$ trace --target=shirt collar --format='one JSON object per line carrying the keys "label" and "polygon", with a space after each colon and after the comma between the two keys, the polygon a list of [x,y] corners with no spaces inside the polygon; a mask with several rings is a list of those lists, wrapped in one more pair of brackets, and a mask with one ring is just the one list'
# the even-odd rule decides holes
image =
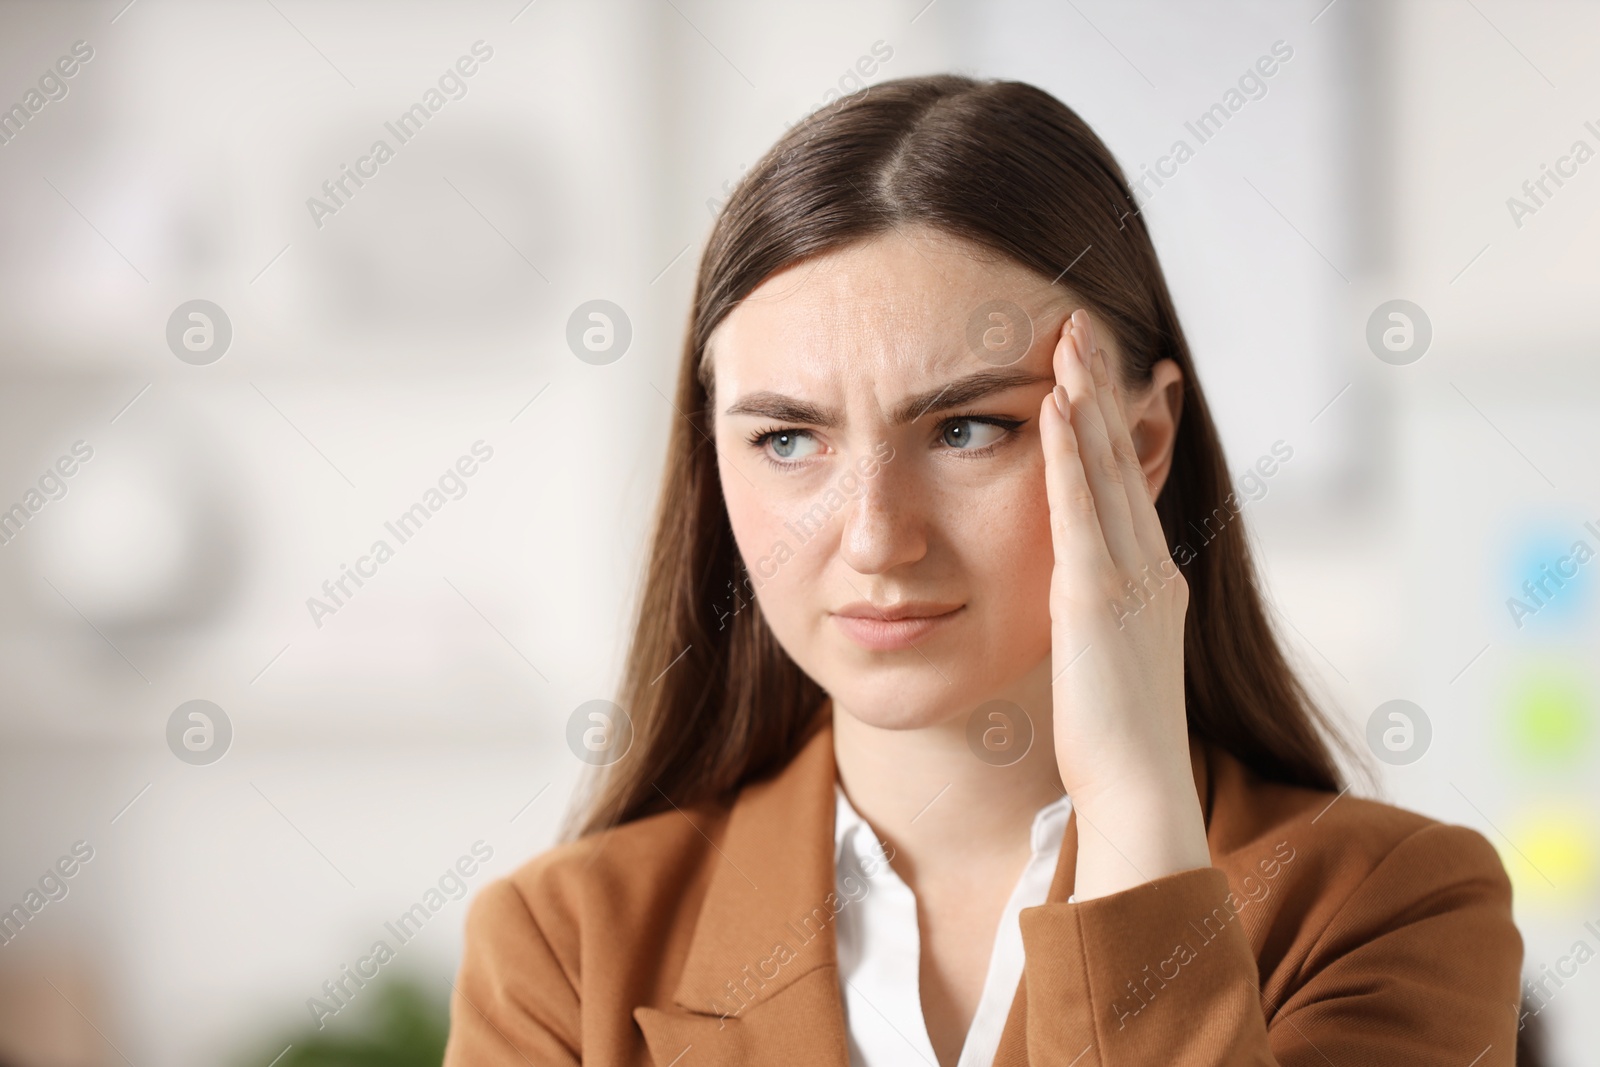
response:
{"label": "shirt collar", "polygon": [[[847,848],[852,846],[857,830],[866,826],[865,821],[850,803],[841,786],[836,781],[835,785],[836,807],[836,814],[834,831],[836,867],[842,867]],[[871,838],[870,832],[867,836]]]}
{"label": "shirt collar", "polygon": [[1071,814],[1071,798],[1064,794],[1054,801],[1047,804],[1036,813],[1032,824],[1030,840],[1033,854],[1036,858],[1042,854],[1059,852],[1066,824]]}
{"label": "shirt collar", "polygon": [[[882,852],[882,847],[864,820],[849,801],[840,784],[835,781],[836,813],[834,832],[836,866],[841,864],[848,848],[854,848],[859,856],[874,855]],[[1070,796],[1063,795],[1038,810],[1033,818],[1030,834],[1030,847],[1034,857],[1059,851],[1065,827],[1071,812]]]}

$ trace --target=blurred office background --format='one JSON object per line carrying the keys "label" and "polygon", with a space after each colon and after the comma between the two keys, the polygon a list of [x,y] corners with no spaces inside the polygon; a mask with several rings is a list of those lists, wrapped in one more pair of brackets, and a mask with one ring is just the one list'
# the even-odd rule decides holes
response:
{"label": "blurred office background", "polygon": [[[1600,963],[1573,963],[1576,943],[1600,950],[1600,607],[1596,593],[1600,543],[1600,160],[1600,6],[1503,0],[1207,2],[892,0],[754,5],[691,0],[418,3],[109,1],[0,7],[0,107],[19,105],[0,152],[0,509],[24,508],[0,546],[0,906],[43,902],[0,950],[0,1060],[28,1067],[295,1062],[316,1040],[351,1042],[405,991],[442,1005],[458,956],[466,895],[550,844],[581,767],[564,740],[573,708],[613,693],[657,481],[692,279],[719,200],[784,129],[843,90],[945,69],[1033,81],[1080,111],[1134,177],[1159,169],[1146,210],[1236,472],[1283,442],[1294,451],[1245,510],[1284,634],[1319,692],[1362,747],[1379,707],[1402,699],[1412,748],[1373,747],[1380,796],[1484,832],[1505,857],[1555,1064],[1598,1063]],[[431,917],[320,1031],[308,1004],[432,889]],[[632,325],[623,357],[596,366],[568,346],[568,318],[591,300],[613,301]],[[445,504],[403,545],[385,529],[445,477]],[[383,537],[396,551],[335,602],[323,591]],[[466,68],[403,145],[384,126]],[[1203,145],[1186,126],[1221,102],[1229,118]],[[328,198],[347,165],[369,175]],[[358,163],[382,137],[394,158]],[[1240,83],[1264,55],[1274,73]],[[1161,162],[1181,138],[1193,157]]]}

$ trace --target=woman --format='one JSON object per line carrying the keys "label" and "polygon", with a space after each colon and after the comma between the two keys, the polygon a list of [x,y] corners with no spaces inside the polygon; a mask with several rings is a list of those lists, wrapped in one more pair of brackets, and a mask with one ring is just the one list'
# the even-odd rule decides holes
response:
{"label": "woman", "polygon": [[482,891],[470,910],[446,1064],[1217,1064],[1512,1064],[1522,943],[1511,919],[1509,882],[1492,847],[1476,832],[1347,795],[1318,716],[1266,622],[1222,452],[1144,222],[1109,151],[1072,110],[1030,85],[935,76],[880,83],[802,121],[745,177],[716,223],[699,272],[653,544],[614,737],[631,738],[568,840]]}

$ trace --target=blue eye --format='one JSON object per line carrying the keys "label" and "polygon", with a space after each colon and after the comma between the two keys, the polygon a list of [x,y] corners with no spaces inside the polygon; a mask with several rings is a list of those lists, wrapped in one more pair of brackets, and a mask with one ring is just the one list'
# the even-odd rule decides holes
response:
{"label": "blue eye", "polygon": [[[935,447],[942,446],[945,451],[962,454],[964,459],[989,456],[1028,421],[1001,416],[952,416],[943,423],[937,434]],[[810,431],[791,428],[757,430],[748,436],[749,443],[769,466],[782,469],[802,466],[800,462],[820,450],[820,445]]]}
{"label": "blue eye", "polygon": [[768,457],[770,462],[773,455],[785,461],[801,459],[812,453],[803,450],[804,442],[810,442],[813,452],[817,444],[808,432],[797,430],[776,430],[758,434],[753,438],[752,443],[765,454],[769,445],[772,451]]}
{"label": "blue eye", "polygon": [[952,448],[962,450],[981,450],[996,443],[1004,437],[1008,431],[1004,426],[969,418],[953,419],[946,425],[941,435],[941,439]]}

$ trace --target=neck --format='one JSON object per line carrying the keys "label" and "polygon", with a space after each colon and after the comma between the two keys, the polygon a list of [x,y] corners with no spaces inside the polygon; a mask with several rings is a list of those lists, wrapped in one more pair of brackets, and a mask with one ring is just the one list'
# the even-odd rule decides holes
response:
{"label": "neck", "polygon": [[990,698],[1006,700],[1024,709],[1035,734],[1026,755],[1008,766],[996,766],[980,758],[968,744],[968,711],[941,722],[913,729],[886,729],[873,726],[836,701],[833,705],[833,740],[839,780],[851,803],[879,837],[893,847],[891,863],[909,883],[913,872],[926,876],[1027,855],[1032,820],[1039,809],[1063,795],[1053,744],[1049,658],[1016,685]]}

